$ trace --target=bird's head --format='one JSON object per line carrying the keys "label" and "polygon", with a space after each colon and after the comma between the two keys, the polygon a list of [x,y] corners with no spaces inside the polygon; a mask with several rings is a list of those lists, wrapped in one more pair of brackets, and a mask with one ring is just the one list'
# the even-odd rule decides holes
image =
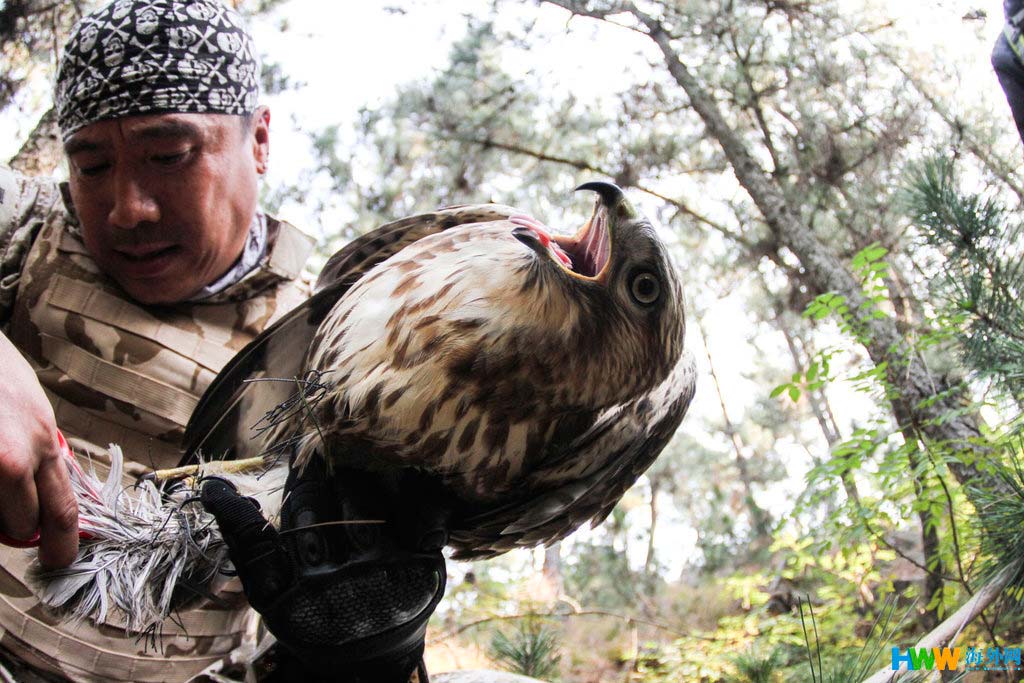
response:
{"label": "bird's head", "polygon": [[551,235],[539,224],[520,222],[512,234],[535,252],[535,267],[545,287],[554,286],[577,303],[573,324],[573,363],[581,373],[597,373],[598,391],[608,399],[620,401],[650,389],[666,378],[683,351],[684,321],[682,287],[668,251],[651,222],[633,207],[620,188],[608,182],[587,182],[575,189],[595,191],[597,199],[591,218],[572,236]]}

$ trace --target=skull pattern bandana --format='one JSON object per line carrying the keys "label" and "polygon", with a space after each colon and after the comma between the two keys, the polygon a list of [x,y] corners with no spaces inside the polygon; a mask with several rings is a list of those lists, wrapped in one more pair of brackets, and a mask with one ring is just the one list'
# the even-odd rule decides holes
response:
{"label": "skull pattern bandana", "polygon": [[82,127],[100,120],[139,114],[178,113],[215,113],[245,115],[255,111],[258,103],[259,64],[251,39],[238,14],[217,0],[118,0],[82,18],[72,31],[58,70],[56,93],[58,122],[65,140]]}

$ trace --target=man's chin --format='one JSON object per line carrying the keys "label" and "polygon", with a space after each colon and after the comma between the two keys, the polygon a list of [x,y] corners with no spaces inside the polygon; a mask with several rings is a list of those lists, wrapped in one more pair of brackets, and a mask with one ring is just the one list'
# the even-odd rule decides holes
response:
{"label": "man's chin", "polygon": [[112,277],[133,300],[146,305],[179,303],[195,295],[201,288],[193,255],[179,246],[172,246],[151,254],[135,256],[116,250],[107,253],[99,264],[102,270]]}
{"label": "man's chin", "polygon": [[186,301],[195,295],[201,288],[187,286],[181,280],[171,281],[160,279],[150,281],[115,278],[123,290],[135,301],[144,305],[167,305],[179,303]]}

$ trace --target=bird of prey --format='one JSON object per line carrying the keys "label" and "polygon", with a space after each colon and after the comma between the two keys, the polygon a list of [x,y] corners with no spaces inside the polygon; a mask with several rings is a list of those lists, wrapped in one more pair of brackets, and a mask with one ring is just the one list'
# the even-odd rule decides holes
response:
{"label": "bird of prey", "polygon": [[261,334],[224,369],[199,403],[185,436],[190,456],[238,458],[288,449],[294,468],[320,456],[351,469],[413,468],[435,480],[450,502],[449,543],[457,559],[495,556],[514,547],[553,543],[589,520],[596,526],[662,450],[681,421],[695,390],[693,357],[684,348],[684,311],[680,277],[655,229],[612,183],[592,182],[576,188],[597,192],[592,218],[573,236],[552,235],[543,224],[509,207],[491,204],[454,206],[390,223],[353,241],[327,261],[312,298]]}

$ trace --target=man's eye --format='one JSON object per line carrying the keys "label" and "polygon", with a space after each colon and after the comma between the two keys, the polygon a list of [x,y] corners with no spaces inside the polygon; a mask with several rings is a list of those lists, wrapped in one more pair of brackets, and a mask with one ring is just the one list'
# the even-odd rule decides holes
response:
{"label": "man's eye", "polygon": [[97,176],[110,167],[110,164],[105,162],[104,163],[92,164],[78,166],[78,173],[83,176],[92,177]]}
{"label": "man's eye", "polygon": [[183,151],[167,154],[158,154],[151,157],[152,161],[160,165],[167,166],[174,166],[184,161],[190,153],[187,149]]}

